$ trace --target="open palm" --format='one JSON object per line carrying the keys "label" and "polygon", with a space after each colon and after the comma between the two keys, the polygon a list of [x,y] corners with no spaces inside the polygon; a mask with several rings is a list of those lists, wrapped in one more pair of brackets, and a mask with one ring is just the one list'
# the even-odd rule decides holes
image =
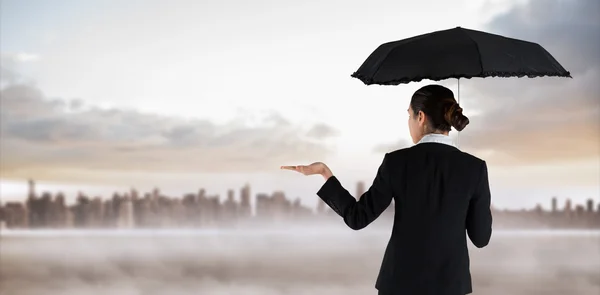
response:
{"label": "open palm", "polygon": [[281,169],[288,170],[292,170],[303,174],[308,176],[309,175],[322,175],[328,169],[326,165],[324,163],[320,162],[316,162],[309,165],[287,166],[281,166]]}

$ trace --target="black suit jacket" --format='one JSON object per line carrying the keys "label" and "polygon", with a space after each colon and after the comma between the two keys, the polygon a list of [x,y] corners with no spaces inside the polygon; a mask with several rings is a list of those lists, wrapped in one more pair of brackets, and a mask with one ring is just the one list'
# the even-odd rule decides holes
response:
{"label": "black suit jacket", "polygon": [[341,217],[350,228],[357,230],[364,228],[373,221],[395,200],[395,213],[392,234],[385,252],[376,285],[381,294],[465,295],[472,292],[471,279],[466,235],[479,248],[486,246],[490,240],[492,229],[491,201],[486,162],[463,152],[452,146],[439,143],[422,143],[415,146],[386,154],[372,185],[357,201],[340,183],[335,176],[328,179],[317,194]]}

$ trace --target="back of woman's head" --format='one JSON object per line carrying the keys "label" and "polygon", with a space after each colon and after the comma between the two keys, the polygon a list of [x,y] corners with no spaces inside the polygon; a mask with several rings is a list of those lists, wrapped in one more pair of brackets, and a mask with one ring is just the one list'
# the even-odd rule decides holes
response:
{"label": "back of woman's head", "polygon": [[458,104],[454,97],[453,92],[449,89],[440,85],[428,85],[419,89],[413,94],[410,105],[415,115],[421,111],[428,117],[428,127],[433,130],[437,130],[447,132],[451,130],[451,126],[461,132],[469,123],[469,119],[462,114],[462,109]]}

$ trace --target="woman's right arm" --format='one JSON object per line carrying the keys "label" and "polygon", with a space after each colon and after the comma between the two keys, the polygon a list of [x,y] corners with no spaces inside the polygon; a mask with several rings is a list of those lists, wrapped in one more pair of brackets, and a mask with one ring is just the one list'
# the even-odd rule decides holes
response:
{"label": "woman's right arm", "polygon": [[491,197],[488,175],[487,166],[485,162],[483,162],[480,181],[474,194],[470,201],[467,214],[466,227],[467,232],[470,239],[475,246],[479,248],[485,247],[490,241],[492,230]]}

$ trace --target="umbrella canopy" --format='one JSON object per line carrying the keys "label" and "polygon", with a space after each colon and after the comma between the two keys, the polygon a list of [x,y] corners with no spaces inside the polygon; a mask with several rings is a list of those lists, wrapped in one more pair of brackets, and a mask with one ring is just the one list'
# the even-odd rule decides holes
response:
{"label": "umbrella canopy", "polygon": [[535,43],[509,38],[503,36],[458,27],[452,29],[434,32],[380,45],[366,60],[362,65],[352,76],[361,80],[366,84],[395,85],[412,82],[416,82],[426,79],[437,81],[450,78],[495,77],[537,77],[546,76],[571,77],[569,72],[564,69],[543,47]]}

